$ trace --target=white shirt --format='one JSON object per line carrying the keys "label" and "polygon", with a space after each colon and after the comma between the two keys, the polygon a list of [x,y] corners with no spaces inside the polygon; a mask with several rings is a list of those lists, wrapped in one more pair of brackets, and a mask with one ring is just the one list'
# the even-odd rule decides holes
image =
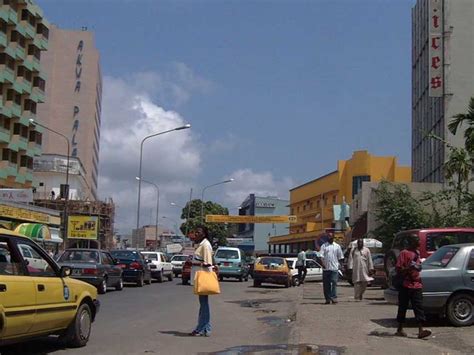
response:
{"label": "white shirt", "polygon": [[[199,262],[212,265],[212,246],[210,242],[205,238],[200,243],[198,247],[197,247],[193,256],[193,262]],[[202,267],[193,265],[191,271],[190,285],[194,285],[194,281],[196,272],[204,270],[208,271],[212,271],[212,267]]]}
{"label": "white shirt", "polygon": [[344,258],[340,245],[335,242],[331,244],[327,242],[321,248],[321,253],[323,258],[323,262],[326,270],[335,271],[339,271],[339,260]]}
{"label": "white shirt", "polygon": [[304,250],[299,253],[298,254],[297,259],[296,266],[304,266],[305,264],[306,258],[306,254]]}

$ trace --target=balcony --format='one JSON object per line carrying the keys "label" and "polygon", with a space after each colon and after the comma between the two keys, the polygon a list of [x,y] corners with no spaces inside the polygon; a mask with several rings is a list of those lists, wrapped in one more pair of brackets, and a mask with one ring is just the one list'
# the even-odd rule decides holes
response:
{"label": "balcony", "polygon": [[15,74],[13,70],[8,67],[4,64],[0,64],[0,82],[4,82],[2,83],[8,82],[12,84],[15,82]]}
{"label": "balcony", "polygon": [[8,43],[7,39],[7,35],[4,33],[0,31],[0,46],[3,47],[7,47]]}
{"label": "balcony", "polygon": [[10,163],[9,161],[1,160],[0,163],[0,178],[4,179],[8,179],[10,177],[16,177],[17,175],[17,168],[16,164]]}

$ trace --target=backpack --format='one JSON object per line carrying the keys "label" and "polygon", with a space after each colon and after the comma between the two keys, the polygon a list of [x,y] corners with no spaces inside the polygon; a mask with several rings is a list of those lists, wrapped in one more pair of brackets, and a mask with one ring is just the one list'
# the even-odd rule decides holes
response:
{"label": "backpack", "polygon": [[[403,284],[406,277],[407,276],[402,273],[398,272],[395,267],[392,276],[392,286],[398,291],[399,291],[403,288]],[[417,262],[419,257],[418,255],[419,254],[415,252],[415,257],[412,261],[416,263]]]}

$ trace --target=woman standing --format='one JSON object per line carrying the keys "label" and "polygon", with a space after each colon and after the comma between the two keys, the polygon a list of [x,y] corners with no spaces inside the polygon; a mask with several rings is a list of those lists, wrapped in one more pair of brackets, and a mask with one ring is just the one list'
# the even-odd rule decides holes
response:
{"label": "woman standing", "polygon": [[[212,257],[212,247],[208,235],[208,229],[204,226],[198,226],[195,232],[195,242],[199,244],[195,251],[193,258],[193,263],[191,275],[191,283],[194,283],[195,276],[197,271],[205,271],[212,272],[212,266],[213,262]],[[198,323],[195,329],[192,331],[191,336],[210,336],[211,329],[210,318],[209,299],[208,301],[209,296],[205,295],[199,295],[200,311],[199,309]]]}

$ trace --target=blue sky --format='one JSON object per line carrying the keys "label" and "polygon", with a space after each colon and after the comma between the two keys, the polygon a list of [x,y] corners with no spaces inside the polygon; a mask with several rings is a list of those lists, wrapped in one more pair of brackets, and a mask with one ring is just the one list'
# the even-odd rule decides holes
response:
{"label": "blue sky", "polygon": [[[194,127],[178,145],[187,149],[188,153],[177,157],[174,162],[191,156],[192,162],[173,173],[176,164],[171,164],[166,175],[160,168],[148,170],[150,177],[163,184],[162,198],[163,212],[176,219],[177,212],[167,206],[172,199],[184,204],[190,187],[199,192],[203,186],[228,177],[239,177],[240,181],[210,190],[208,197],[233,208],[252,192],[288,197],[288,189],[336,169],[336,160],[349,158],[353,150],[366,149],[377,155],[397,155],[402,164],[410,164],[411,134],[411,70],[411,10],[414,0],[244,1],[141,1],[37,0],[48,20],[62,28],[75,29],[86,26],[95,33],[105,79],[104,96],[114,96],[104,101],[112,103],[117,88],[127,85],[155,108],[164,110],[144,114],[150,120],[155,120],[158,128],[163,113],[175,113],[170,122],[190,122]],[[125,184],[131,176],[119,176],[120,164],[112,167],[104,161],[113,160],[112,152],[101,155],[101,175],[105,193],[114,197],[116,189],[134,190],[137,186]],[[116,196],[119,206],[120,228],[125,229],[134,223],[128,216],[134,208],[131,197]],[[153,143],[148,160],[162,155],[163,144]],[[111,126],[115,116],[111,108],[104,108],[104,120]],[[166,137],[166,146],[184,138],[177,132],[174,137]],[[146,209],[155,206],[150,196]]]}

